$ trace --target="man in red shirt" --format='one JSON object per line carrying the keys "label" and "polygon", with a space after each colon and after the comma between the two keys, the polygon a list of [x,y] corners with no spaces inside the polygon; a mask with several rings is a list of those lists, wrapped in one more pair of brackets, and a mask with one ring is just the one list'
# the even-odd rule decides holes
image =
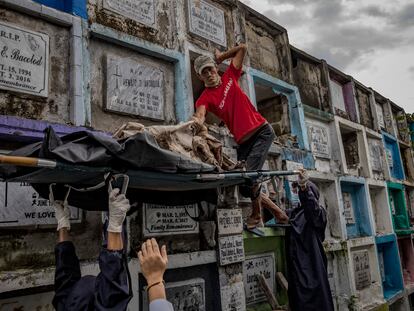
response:
{"label": "man in red shirt", "polygon": [[[275,137],[273,129],[255,108],[248,97],[239,86],[238,81],[241,75],[243,62],[247,49],[246,44],[240,44],[223,53],[215,50],[215,61],[210,57],[202,55],[195,60],[194,67],[199,79],[204,82],[206,88],[196,102],[196,111],[192,119],[199,123],[204,123],[206,112],[210,111],[222,120],[226,124],[239,146],[237,152],[239,161],[245,160],[247,170],[260,170],[264,163],[269,149]],[[259,185],[240,188],[242,195],[251,198],[253,207],[252,213],[247,222],[248,228],[255,228],[261,221],[261,206],[269,209],[279,222],[286,223],[288,219],[287,215],[262,192]],[[232,57],[230,65],[222,77],[218,73],[217,64]]]}

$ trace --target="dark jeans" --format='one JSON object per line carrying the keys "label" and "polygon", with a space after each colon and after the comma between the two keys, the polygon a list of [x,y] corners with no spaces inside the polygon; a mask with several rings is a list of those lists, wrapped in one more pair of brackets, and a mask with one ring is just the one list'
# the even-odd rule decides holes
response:
{"label": "dark jeans", "polygon": [[[261,170],[263,165],[265,161],[270,147],[274,140],[276,136],[272,127],[268,123],[261,128],[251,137],[246,141],[238,146],[237,152],[239,161],[246,161],[246,168],[248,171],[255,170]],[[255,194],[253,192],[254,185],[248,186],[244,185],[239,187],[240,193],[245,197],[255,198]]]}
{"label": "dark jeans", "polygon": [[96,276],[87,276],[81,277],[79,261],[73,243],[69,241],[65,241],[57,244],[55,250],[56,263],[55,282],[55,295],[53,301],[53,305],[57,311],[90,311],[95,310],[104,311],[110,311],[126,310],[128,304],[132,296],[129,273],[126,260],[126,255],[121,251],[110,251],[106,249],[102,249],[99,256],[100,273]]}

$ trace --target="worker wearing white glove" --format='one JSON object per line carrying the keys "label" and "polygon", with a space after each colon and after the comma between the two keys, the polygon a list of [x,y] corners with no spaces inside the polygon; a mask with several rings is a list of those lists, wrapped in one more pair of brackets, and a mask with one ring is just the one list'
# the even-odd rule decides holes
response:
{"label": "worker wearing white glove", "polygon": [[120,190],[117,188],[109,191],[109,222],[107,232],[120,233],[122,232],[122,225],[125,219],[126,215],[130,208],[129,200],[125,196],[125,194],[119,194]]}
{"label": "worker wearing white glove", "polygon": [[54,200],[54,197],[52,192],[50,192],[49,196],[49,200],[50,202],[54,208],[55,212],[55,217],[57,221],[57,231],[61,231],[59,230],[65,227],[68,232],[70,229],[70,212],[67,201]]}

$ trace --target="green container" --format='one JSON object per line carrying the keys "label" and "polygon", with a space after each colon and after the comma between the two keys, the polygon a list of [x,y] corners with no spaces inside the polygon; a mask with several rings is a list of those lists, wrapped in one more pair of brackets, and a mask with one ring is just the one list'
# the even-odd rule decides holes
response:
{"label": "green container", "polygon": [[[268,253],[273,253],[275,260],[276,267],[275,268],[275,272],[282,272],[287,279],[286,268],[285,239],[285,233],[284,229],[266,228],[259,228],[266,234],[263,238],[245,231],[243,235],[244,237],[244,245],[246,257],[253,255],[258,255]],[[276,298],[281,305],[285,305],[288,301],[287,294],[275,280],[276,288],[277,289]],[[247,311],[271,311],[270,305],[266,302],[262,302],[257,304],[247,306]]]}
{"label": "green container", "polygon": [[405,189],[403,185],[398,183],[391,182],[387,182],[389,198],[389,202],[391,210],[393,225],[395,233],[400,236],[404,235],[408,235],[414,232],[411,228],[407,210],[407,207],[405,197]]}

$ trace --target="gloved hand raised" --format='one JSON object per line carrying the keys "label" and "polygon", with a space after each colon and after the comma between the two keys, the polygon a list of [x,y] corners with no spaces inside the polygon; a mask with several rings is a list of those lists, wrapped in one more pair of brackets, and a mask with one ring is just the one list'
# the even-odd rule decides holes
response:
{"label": "gloved hand raised", "polygon": [[122,225],[127,213],[130,208],[129,200],[125,196],[125,194],[119,194],[120,190],[119,187],[109,191],[109,222],[107,232],[115,232],[122,233]]}
{"label": "gloved hand raised", "polygon": [[68,232],[70,229],[70,212],[67,201],[54,200],[54,199],[52,191],[49,195],[49,200],[53,207],[54,207],[55,213],[55,217],[57,221],[57,231],[58,231],[63,228],[67,228]]}

